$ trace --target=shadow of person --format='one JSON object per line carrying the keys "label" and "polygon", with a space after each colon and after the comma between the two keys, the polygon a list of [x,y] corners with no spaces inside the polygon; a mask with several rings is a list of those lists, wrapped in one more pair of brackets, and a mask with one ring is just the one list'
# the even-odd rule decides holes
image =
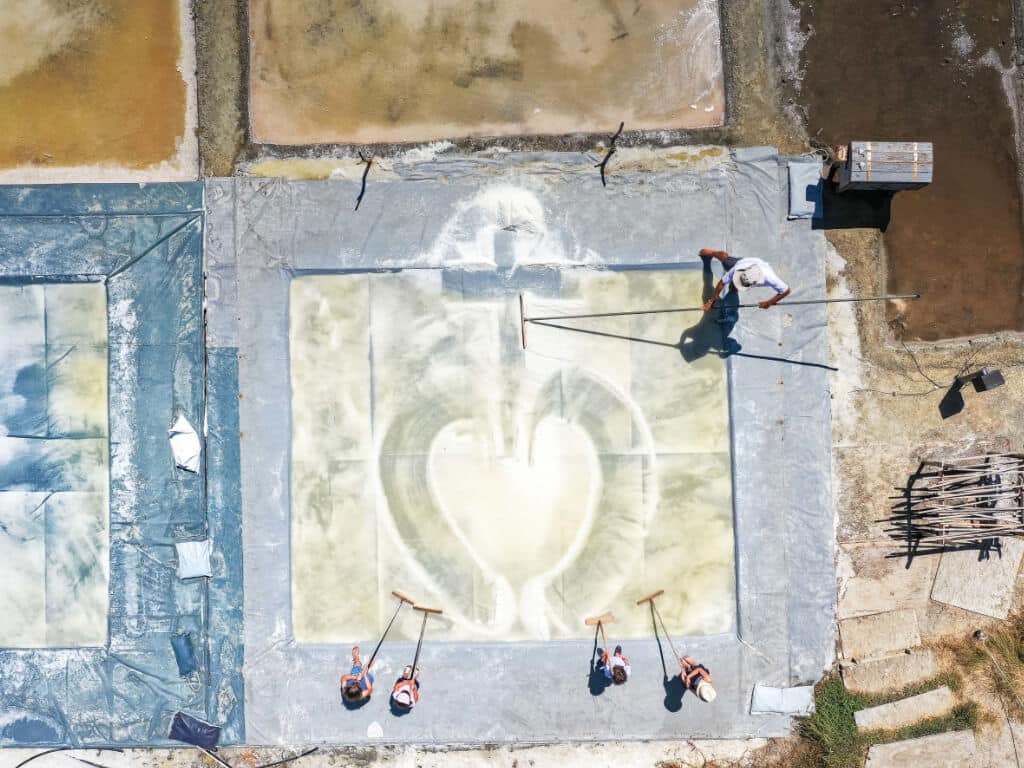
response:
{"label": "shadow of person", "polygon": [[665,677],[663,681],[663,685],[665,693],[664,702],[665,709],[671,712],[678,712],[682,707],[682,701],[686,691],[686,687],[680,675],[677,674],[672,677]]}
{"label": "shadow of person", "polygon": [[942,419],[947,419],[963,411],[965,405],[965,401],[962,392],[963,386],[961,382],[955,380],[940,402],[939,409]]}
{"label": "shadow of person", "polygon": [[611,681],[605,673],[604,668],[597,663],[603,653],[603,649],[598,647],[598,633],[600,626],[595,631],[593,650],[590,660],[588,679],[588,688],[592,696],[596,696],[600,695],[611,685]]}
{"label": "shadow of person", "polygon": [[353,711],[361,709],[364,706],[370,701],[370,697],[356,701],[347,700],[343,695],[341,699],[343,706],[348,710]]}
{"label": "shadow of person", "polygon": [[[698,322],[683,331],[679,339],[678,350],[686,363],[692,363],[710,353],[723,357],[739,352],[743,347],[730,336],[739,316],[738,304],[739,299],[736,291],[730,290],[724,297],[720,298],[712,310],[701,314]],[[702,302],[706,302],[712,296],[715,282],[711,267],[712,257],[702,255],[703,269]]]}
{"label": "shadow of person", "polygon": [[678,673],[669,676],[658,626],[655,616],[653,603],[651,603],[651,617],[663,672],[663,687],[665,694],[663,702],[665,709],[671,712],[678,712],[682,707],[682,700],[686,690],[685,684]]}

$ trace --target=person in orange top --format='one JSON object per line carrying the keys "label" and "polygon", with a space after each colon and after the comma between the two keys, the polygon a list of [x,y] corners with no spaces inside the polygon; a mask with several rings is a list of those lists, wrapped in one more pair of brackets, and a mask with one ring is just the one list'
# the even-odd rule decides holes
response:
{"label": "person in orange top", "polygon": [[412,709],[418,701],[420,684],[418,680],[419,672],[417,667],[414,671],[411,665],[407,665],[403,671],[402,677],[395,683],[391,695],[392,703],[400,710],[407,711]]}
{"label": "person in orange top", "polygon": [[691,656],[682,656],[680,660],[681,671],[680,677],[687,689],[693,691],[702,701],[710,703],[715,700],[717,694],[712,684],[710,672],[703,664],[698,664]]}
{"label": "person in orange top", "polygon": [[366,700],[371,696],[373,687],[374,677],[368,669],[364,667],[361,659],[359,646],[353,646],[352,651],[352,665],[349,673],[340,677],[340,683],[343,700],[349,704],[356,704]]}

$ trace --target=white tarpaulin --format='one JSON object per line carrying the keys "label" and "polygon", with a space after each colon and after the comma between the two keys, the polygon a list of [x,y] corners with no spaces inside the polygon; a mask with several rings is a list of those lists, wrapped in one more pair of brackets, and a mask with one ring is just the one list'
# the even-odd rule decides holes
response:
{"label": "white tarpaulin", "polygon": [[769,714],[808,715],[814,712],[813,686],[802,686],[787,688],[777,688],[758,684],[754,688],[750,714]]}
{"label": "white tarpaulin", "polygon": [[821,158],[816,157],[796,158],[788,160],[789,192],[789,219],[821,218],[823,205],[822,198],[822,184],[821,173],[823,164]]}
{"label": "white tarpaulin", "polygon": [[181,579],[185,579],[202,576],[211,578],[212,574],[210,559],[212,551],[212,541],[208,539],[175,543],[178,560],[177,576]]}
{"label": "white tarpaulin", "polygon": [[184,415],[179,415],[169,432],[169,439],[177,468],[198,474],[200,464],[201,446],[199,438],[196,432]]}

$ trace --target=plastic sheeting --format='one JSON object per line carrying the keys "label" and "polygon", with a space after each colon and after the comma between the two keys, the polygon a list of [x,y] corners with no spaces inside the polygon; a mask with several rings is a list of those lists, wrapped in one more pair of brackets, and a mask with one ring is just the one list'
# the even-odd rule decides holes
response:
{"label": "plastic sheeting", "polygon": [[213,548],[212,543],[209,539],[199,541],[177,542],[175,546],[178,561],[177,570],[178,579],[186,579],[198,577],[209,577],[213,575],[210,560]]}
{"label": "plastic sheeting", "polygon": [[198,669],[190,634],[182,633],[171,637],[171,644],[180,677],[188,677],[195,673]]}
{"label": "plastic sheeting", "polygon": [[[72,286],[91,282],[105,292],[109,363],[109,503],[101,507],[109,525],[109,606],[105,635],[85,648],[0,649],[0,745],[134,745],[166,743],[172,713],[187,708],[225,726],[225,738],[242,739],[240,522],[238,518],[236,361],[223,355],[211,356],[205,372],[202,315],[202,185],[195,184],[0,187],[0,283],[12,286]],[[209,413],[208,475],[177,472],[168,451],[167,426],[180,413],[194,424],[203,423],[204,410]],[[215,562],[213,580],[176,580],[174,541],[211,536],[227,556]],[[180,678],[170,639],[183,631],[192,635],[204,684],[196,691]],[[203,378],[214,393],[208,405]]]}
{"label": "plastic sheeting", "polygon": [[795,158],[788,161],[789,195],[789,220],[798,219],[821,218],[823,214],[822,180],[821,175],[823,163],[820,157]]}
{"label": "plastic sheeting", "polygon": [[814,685],[782,688],[760,685],[756,685],[753,692],[751,707],[751,714],[759,715],[778,714],[801,716],[812,714],[814,710]]}
{"label": "plastic sheeting", "polygon": [[203,721],[182,712],[177,712],[174,716],[169,734],[170,739],[209,749],[217,746],[222,729],[214,725]]}
{"label": "plastic sheeting", "polygon": [[180,469],[194,473],[198,473],[200,468],[201,444],[199,437],[195,430],[184,415],[179,415],[174,424],[168,432],[169,440],[176,466]]}
{"label": "plastic sheeting", "polygon": [[[471,742],[772,736],[789,733],[787,715],[749,716],[750,693],[757,682],[783,687],[814,680],[832,659],[835,594],[830,490],[830,431],[826,316],[823,306],[747,311],[731,333],[734,344],[724,348],[720,331],[707,326],[698,337],[705,354],[727,353],[736,539],[737,633],[672,640],[712,668],[719,697],[712,707],[672,692],[669,648],[650,637],[622,643],[635,671],[628,687],[592,698],[585,681],[593,640],[550,643],[425,643],[421,662],[426,679],[444,679],[410,718],[393,719],[378,696],[357,711],[340,713],[336,680],[348,646],[296,644],[292,626],[291,562],[288,546],[290,523],[288,296],[293,277],[309,274],[394,270],[436,270],[484,285],[513,270],[542,287],[577,269],[701,268],[699,248],[712,247],[766,258],[802,298],[824,295],[824,237],[805,221],[789,222],[786,165],[771,148],[736,151],[703,171],[619,172],[605,190],[586,155],[503,153],[500,157],[456,156],[395,170],[401,181],[370,181],[358,213],[352,210],[360,183],[241,179],[208,181],[209,343],[240,351],[240,416],[246,447],[242,468],[245,537],[247,731],[264,743],[368,742],[371,726],[387,741]],[[395,672],[413,657],[415,642],[390,642],[381,650],[380,669]],[[677,349],[651,346],[665,354],[664,382],[686,361]],[[520,683],[523,669],[546,684],[542,696],[523,695]],[[405,584],[382,584],[379,612],[388,612],[387,589],[410,589]],[[519,333],[515,310],[500,328],[514,339]],[[625,594],[611,611],[637,610]],[[422,382],[413,377],[402,385],[414,391]],[[488,707],[465,707],[466,701],[488,701]],[[694,321],[680,318],[680,333]],[[661,585],[679,592],[690,585]]]}

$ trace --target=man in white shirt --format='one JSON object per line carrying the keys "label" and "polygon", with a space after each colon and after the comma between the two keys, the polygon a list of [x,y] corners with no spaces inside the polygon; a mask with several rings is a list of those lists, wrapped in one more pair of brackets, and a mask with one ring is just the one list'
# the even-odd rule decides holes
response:
{"label": "man in white shirt", "polygon": [[757,302],[760,308],[767,309],[780,301],[791,293],[791,289],[764,260],[754,257],[737,258],[729,256],[728,252],[709,249],[701,249],[700,256],[720,259],[726,272],[717,284],[712,295],[703,305],[704,311],[710,311],[718,299],[730,288],[742,292],[754,287],[768,287],[775,291],[775,295],[770,299]]}

